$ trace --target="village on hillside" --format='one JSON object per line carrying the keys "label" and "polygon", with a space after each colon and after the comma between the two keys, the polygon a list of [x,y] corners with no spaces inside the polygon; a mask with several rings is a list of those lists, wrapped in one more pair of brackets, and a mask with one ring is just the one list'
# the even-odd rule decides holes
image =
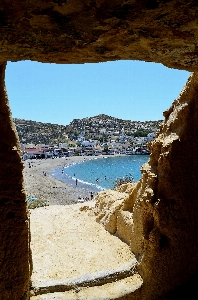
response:
{"label": "village on hillside", "polygon": [[123,120],[102,114],[94,117],[79,119],[74,119],[68,126],[24,120],[15,118],[14,121],[18,134],[21,146],[21,153],[23,160],[37,158],[53,158],[65,156],[84,155],[99,155],[103,154],[107,155],[122,154],[132,155],[141,154],[143,155],[150,154],[146,144],[154,138],[158,129],[162,122],[162,120],[154,121],[144,121],[146,122]]}

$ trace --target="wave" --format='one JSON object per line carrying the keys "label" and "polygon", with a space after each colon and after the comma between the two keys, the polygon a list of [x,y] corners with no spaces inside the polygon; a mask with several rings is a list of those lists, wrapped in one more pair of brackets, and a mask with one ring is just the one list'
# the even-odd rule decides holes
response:
{"label": "wave", "polygon": [[101,191],[102,191],[106,190],[102,187],[96,184],[84,181],[84,180],[79,179],[75,178],[76,177],[71,177],[75,182],[76,180],[77,179],[78,181],[78,186],[80,182],[82,184],[90,187],[91,186],[96,188]]}

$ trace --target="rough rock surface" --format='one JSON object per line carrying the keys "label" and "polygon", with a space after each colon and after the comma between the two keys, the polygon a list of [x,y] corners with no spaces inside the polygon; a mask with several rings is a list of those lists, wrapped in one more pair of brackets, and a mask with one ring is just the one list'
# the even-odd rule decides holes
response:
{"label": "rough rock surface", "polygon": [[[117,211],[117,219],[113,218],[113,227],[118,229],[117,235],[130,244],[132,251],[136,256],[139,261],[139,265],[138,269],[144,281],[141,299],[155,299],[159,296],[176,287],[190,278],[197,272],[198,260],[198,256],[197,252],[198,244],[196,237],[198,233],[198,211],[197,192],[198,188],[197,171],[198,136],[197,127],[198,101],[197,103],[198,79],[198,74],[194,73],[189,79],[186,85],[179,96],[173,103],[170,109],[164,113],[165,119],[163,124],[155,140],[150,143],[151,156],[148,162],[142,168],[142,177],[132,191],[122,202],[120,211]],[[114,216],[114,206],[108,208]],[[103,198],[98,199],[98,207],[101,200],[104,205]],[[111,221],[110,213],[106,213]],[[111,228],[111,223],[107,225]],[[108,200],[108,193],[106,197]]]}
{"label": "rough rock surface", "polygon": [[126,194],[118,192],[111,190],[107,190],[109,191],[100,192],[95,198],[96,202],[94,211],[97,216],[96,219],[99,222],[104,225],[105,229],[109,231],[109,232],[113,234],[116,233],[117,229],[117,224],[116,222],[117,218],[117,214],[122,205],[124,199],[126,195]]}
{"label": "rough rock surface", "polygon": [[5,69],[5,64],[0,64],[0,135],[1,139],[0,148],[0,181],[1,185],[0,194],[0,273],[0,299],[5,300],[11,299],[15,300],[24,299],[28,296],[30,269],[29,265],[31,262],[31,258],[29,262],[29,225],[26,204],[26,197],[24,188],[22,172],[23,168],[20,156],[20,148],[14,124],[11,115],[4,83]]}
{"label": "rough rock surface", "polygon": [[0,30],[1,34],[0,49],[0,61],[36,60],[41,62],[74,63],[97,62],[113,60],[139,60],[159,62],[169,67],[192,71],[198,69],[198,55],[197,46],[198,28],[197,23],[198,3],[193,0],[188,1],[182,0],[106,0],[42,0],[27,1],[10,0],[6,1],[0,0]]}

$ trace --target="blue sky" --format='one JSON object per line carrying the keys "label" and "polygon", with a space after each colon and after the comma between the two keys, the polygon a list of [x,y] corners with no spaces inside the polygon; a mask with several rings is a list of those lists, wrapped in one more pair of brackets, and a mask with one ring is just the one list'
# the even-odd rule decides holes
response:
{"label": "blue sky", "polygon": [[6,86],[11,109],[13,117],[23,119],[63,125],[68,125],[73,119],[77,119],[95,116],[99,114],[105,114],[126,120],[144,121],[151,120],[163,120],[163,111],[170,107],[173,101],[176,99],[188,78],[191,73],[185,71],[170,69],[160,64],[135,61],[120,61],[92,64],[73,64],[65,65],[49,64],[27,61],[19,62],[8,62],[6,70]]}

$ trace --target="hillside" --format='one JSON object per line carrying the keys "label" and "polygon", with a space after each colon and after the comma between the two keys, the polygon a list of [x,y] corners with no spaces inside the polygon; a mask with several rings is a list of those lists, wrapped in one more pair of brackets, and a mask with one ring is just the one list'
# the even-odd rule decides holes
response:
{"label": "hillside", "polygon": [[153,121],[147,121],[143,122],[139,121],[124,120],[116,118],[102,114],[96,116],[87,118],[79,119],[75,119],[67,126],[55,124],[38,122],[30,120],[19,119],[15,118],[13,119],[18,133],[20,142],[24,144],[53,144],[62,143],[70,141],[75,140],[80,136],[84,136],[86,140],[93,139],[104,139],[104,136],[115,136],[123,133],[128,136],[147,136],[148,133],[155,133],[159,127],[163,120]]}
{"label": "hillside", "polygon": [[64,142],[66,141],[65,132],[66,127],[63,125],[54,124],[48,123],[36,122],[36,121],[13,118],[19,137],[20,143],[27,144],[52,144],[60,142]]}

